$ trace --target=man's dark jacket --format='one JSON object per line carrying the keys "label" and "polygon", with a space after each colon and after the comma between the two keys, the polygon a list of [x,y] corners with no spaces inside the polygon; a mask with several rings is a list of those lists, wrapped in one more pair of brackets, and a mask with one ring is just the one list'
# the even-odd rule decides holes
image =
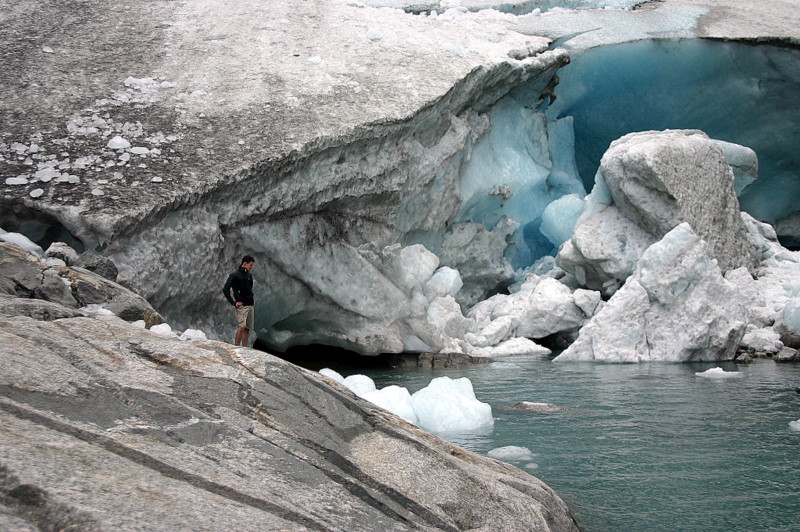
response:
{"label": "man's dark jacket", "polygon": [[[252,306],[254,303],[254,297],[252,289],[253,285],[252,274],[241,265],[237,270],[230,274],[223,288],[223,293],[228,301],[233,305],[239,302],[246,306]],[[231,295],[231,289],[233,292],[233,298]]]}

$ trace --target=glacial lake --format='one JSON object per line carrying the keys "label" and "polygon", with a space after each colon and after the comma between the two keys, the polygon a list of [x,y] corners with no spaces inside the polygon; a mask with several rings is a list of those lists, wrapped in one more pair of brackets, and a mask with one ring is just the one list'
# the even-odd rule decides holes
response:
{"label": "glacial lake", "polygon": [[[440,436],[482,455],[495,448],[512,445],[529,448],[534,457],[511,463],[547,482],[568,503],[583,531],[781,531],[800,530],[800,433],[790,429],[790,422],[800,419],[800,395],[794,391],[800,384],[800,365],[779,365],[764,359],[750,365],[720,364],[637,364],[553,363],[550,357],[514,357],[461,370],[399,370],[353,369],[342,374],[363,373],[373,378],[379,388],[393,384],[407,387],[411,393],[427,385],[434,376],[469,377],[478,399],[493,406],[494,428],[477,432],[445,434]],[[557,414],[538,414],[512,411],[509,406],[520,401],[553,403],[568,409]],[[742,374],[737,377],[715,380],[695,375],[716,366]]]}

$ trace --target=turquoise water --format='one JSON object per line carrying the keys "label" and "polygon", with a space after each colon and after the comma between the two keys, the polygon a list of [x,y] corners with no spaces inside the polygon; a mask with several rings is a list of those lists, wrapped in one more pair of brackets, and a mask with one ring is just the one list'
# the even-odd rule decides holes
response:
{"label": "turquoise water", "polygon": [[[789,422],[800,419],[800,395],[794,391],[800,384],[800,365],[779,365],[767,360],[744,366],[720,364],[726,371],[740,371],[740,377],[721,380],[701,378],[694,374],[717,365],[701,364],[630,364],[554,363],[547,357],[513,357],[491,365],[479,365],[463,370],[357,370],[372,377],[379,387],[395,383],[415,392],[436,376],[469,377],[479,400],[492,404],[495,423],[493,429],[475,433],[445,434],[441,436],[481,455],[499,446],[524,446],[534,453],[533,459],[512,463],[545,481],[566,501],[585,531],[709,531],[800,530],[800,432],[790,431]],[[550,402],[569,409],[556,415],[512,412],[509,407],[517,401]]]}

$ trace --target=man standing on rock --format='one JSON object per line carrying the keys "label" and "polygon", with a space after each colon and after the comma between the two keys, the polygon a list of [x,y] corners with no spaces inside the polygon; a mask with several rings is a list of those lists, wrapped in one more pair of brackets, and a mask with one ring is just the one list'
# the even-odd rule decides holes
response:
{"label": "man standing on rock", "polygon": [[235,346],[249,346],[249,334],[254,325],[254,309],[253,280],[250,272],[256,259],[249,255],[245,255],[242,259],[239,268],[229,275],[223,289],[223,293],[228,301],[236,307],[237,323],[238,327],[235,338]]}

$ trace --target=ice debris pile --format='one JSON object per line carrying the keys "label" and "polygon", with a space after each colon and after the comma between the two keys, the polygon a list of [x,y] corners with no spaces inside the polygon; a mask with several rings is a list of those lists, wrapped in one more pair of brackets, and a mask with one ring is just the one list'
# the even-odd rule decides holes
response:
{"label": "ice debris pile", "polygon": [[17,173],[16,177],[7,177],[3,183],[8,186],[28,186],[30,198],[39,198],[47,194],[57,197],[68,192],[68,188],[60,189],[55,186],[62,185],[86,187],[91,196],[101,196],[114,191],[115,184],[128,183],[135,187],[141,185],[142,175],[152,182],[164,181],[160,175],[149,175],[163,164],[172,144],[182,136],[177,132],[147,131],[141,122],[132,118],[128,120],[126,116],[134,116],[138,109],[149,107],[159,100],[161,92],[175,87],[171,82],[148,77],[140,78],[130,76],[123,81],[125,87],[108,97],[96,100],[94,104],[68,117],[62,137],[37,132],[28,138],[9,142],[0,142],[0,162],[6,175]]}
{"label": "ice debris pile", "polygon": [[425,387],[411,395],[406,388],[393,385],[378,389],[372,379],[364,375],[352,375],[345,378],[340,374],[328,368],[323,368],[320,373],[346,386],[357,395],[413,424],[432,432],[439,433],[467,431],[493,426],[492,408],[489,404],[481,402],[476,398],[471,382],[466,378],[452,379],[448,377],[436,377]]}

